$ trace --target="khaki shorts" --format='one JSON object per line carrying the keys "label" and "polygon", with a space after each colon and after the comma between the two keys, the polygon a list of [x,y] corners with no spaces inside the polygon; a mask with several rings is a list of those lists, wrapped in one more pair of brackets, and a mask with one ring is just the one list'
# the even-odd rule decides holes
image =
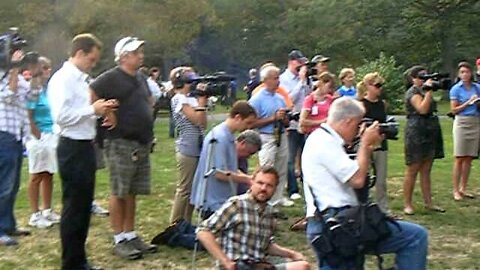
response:
{"label": "khaki shorts", "polygon": [[150,152],[150,145],[144,145],[137,142],[123,139],[105,140],[105,152],[110,172],[111,191],[113,195],[123,198],[127,195],[146,195],[150,193],[150,162],[149,158]]}

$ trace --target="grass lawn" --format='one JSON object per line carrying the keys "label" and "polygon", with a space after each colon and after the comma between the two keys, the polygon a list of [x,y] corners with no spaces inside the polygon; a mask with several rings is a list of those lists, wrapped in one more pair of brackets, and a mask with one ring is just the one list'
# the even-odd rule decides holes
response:
{"label": "grass lawn", "polygon": [[[416,215],[405,218],[428,227],[430,233],[429,262],[429,269],[480,269],[480,256],[479,199],[453,202],[451,191],[452,144],[451,133],[452,120],[443,118],[442,123],[447,158],[435,161],[432,176],[434,201],[448,210],[445,214],[429,213],[424,210],[418,184],[415,191]],[[137,208],[137,230],[148,241],[167,226],[175,185],[174,139],[168,138],[166,120],[159,120],[156,126],[158,142],[155,152],[152,156],[152,195],[139,197]],[[184,249],[173,249],[162,245],[157,254],[147,255],[144,259],[136,261],[122,261],[111,254],[112,242],[112,235],[107,218],[92,217],[87,249],[91,262],[108,269],[191,269],[192,252]],[[32,236],[19,239],[21,244],[15,248],[0,247],[0,269],[59,269],[61,252],[58,225],[48,230],[33,230]],[[390,141],[389,164],[389,196],[391,209],[397,213],[401,213],[403,200],[402,189],[404,165],[403,152],[403,142],[401,137],[399,141]],[[296,249],[304,253],[314,266],[315,259],[303,233],[289,231],[288,226],[304,212],[301,202],[294,207],[284,210],[290,216],[289,220],[280,222],[277,238],[279,243]],[[26,226],[30,213],[26,194],[27,172],[25,159],[21,188],[19,192],[16,207],[16,215],[20,226]],[[97,173],[96,199],[103,206],[108,206],[109,187],[108,174],[105,169]],[[475,160],[471,175],[471,191],[480,195],[478,185],[479,163]],[[210,269],[213,262],[207,254],[200,254],[197,258],[197,268],[202,269]],[[61,211],[60,192],[60,181],[56,176],[53,204],[57,212]],[[374,258],[368,258],[367,269],[374,269]],[[392,256],[387,256],[387,266],[392,265]]]}

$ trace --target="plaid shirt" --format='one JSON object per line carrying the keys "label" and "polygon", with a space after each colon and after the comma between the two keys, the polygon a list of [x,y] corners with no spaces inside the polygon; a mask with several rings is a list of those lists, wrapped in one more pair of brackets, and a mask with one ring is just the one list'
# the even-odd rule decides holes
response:
{"label": "plaid shirt", "polygon": [[[20,75],[18,77],[18,84],[16,92],[11,91],[8,85],[9,76],[6,76],[0,83],[0,131],[6,132],[15,135],[16,139],[19,141],[26,137],[30,132],[28,116],[26,106],[27,100],[35,98],[39,91],[31,91],[29,83]],[[3,77],[4,72],[0,72],[0,78]]]}
{"label": "plaid shirt", "polygon": [[197,232],[202,230],[209,231],[215,235],[223,250],[227,257],[234,261],[241,260],[248,260],[259,261],[265,259],[269,245],[274,241],[275,219],[273,216],[273,207],[269,205],[262,206],[256,202],[250,193],[247,193],[239,196],[232,197],[218,210],[213,215],[198,226]]}

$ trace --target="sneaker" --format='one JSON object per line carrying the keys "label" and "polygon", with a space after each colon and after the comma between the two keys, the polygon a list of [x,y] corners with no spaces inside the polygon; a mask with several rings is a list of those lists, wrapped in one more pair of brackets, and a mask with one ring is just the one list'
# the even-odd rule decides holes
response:
{"label": "sneaker", "polygon": [[52,226],[53,224],[52,222],[48,220],[43,216],[41,212],[37,212],[37,213],[32,214],[28,224],[33,227],[39,228],[40,229],[44,229]]}
{"label": "sneaker", "polygon": [[298,193],[293,193],[290,197],[291,200],[297,200],[302,198],[302,196]]}
{"label": "sneaker", "polygon": [[97,216],[104,217],[110,216],[109,215],[109,211],[103,208],[94,202],[93,201],[91,209],[91,213]]}
{"label": "sneaker", "polygon": [[11,246],[18,245],[18,242],[13,238],[7,235],[4,235],[0,236],[0,246]]}
{"label": "sneaker", "polygon": [[116,255],[122,258],[130,260],[134,260],[142,258],[142,253],[138,250],[136,249],[125,240],[122,241],[114,245],[113,252]]}
{"label": "sneaker", "polygon": [[155,245],[145,243],[140,237],[136,237],[132,239],[128,241],[127,240],[127,244],[131,246],[133,248],[140,251],[142,253],[156,253],[157,251],[157,246]]}
{"label": "sneaker", "polygon": [[60,215],[56,214],[52,209],[46,209],[42,211],[42,215],[49,221],[53,224],[55,224],[60,223],[60,219],[61,219]]}
{"label": "sneaker", "polygon": [[284,198],[280,201],[280,205],[284,207],[290,207],[294,205],[294,202],[293,201],[286,198]]}

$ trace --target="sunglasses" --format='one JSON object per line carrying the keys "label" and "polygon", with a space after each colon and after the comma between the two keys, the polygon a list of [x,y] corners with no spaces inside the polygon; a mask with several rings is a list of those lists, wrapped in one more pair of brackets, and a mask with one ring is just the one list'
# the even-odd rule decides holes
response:
{"label": "sunglasses", "polygon": [[375,86],[377,88],[382,88],[383,84],[381,83],[376,83],[372,86]]}

